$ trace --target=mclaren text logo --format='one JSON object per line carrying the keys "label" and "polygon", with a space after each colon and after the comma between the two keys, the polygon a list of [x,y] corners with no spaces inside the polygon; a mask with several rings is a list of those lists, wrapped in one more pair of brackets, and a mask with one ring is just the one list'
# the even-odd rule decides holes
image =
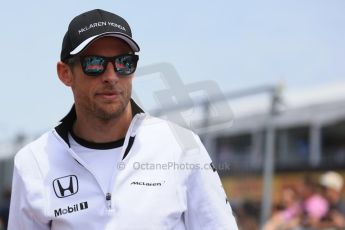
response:
{"label": "mclaren text logo", "polygon": [[137,181],[133,181],[132,183],[131,181],[131,185],[147,186],[162,186],[162,185],[164,182],[165,181],[161,182],[153,183],[147,182]]}
{"label": "mclaren text logo", "polygon": [[64,215],[70,213],[76,212],[86,209],[88,209],[88,203],[86,202],[81,202],[83,203],[76,204],[72,206],[68,206],[65,208],[61,208],[54,210],[54,213],[55,217],[59,217],[57,216]]}
{"label": "mclaren text logo", "polygon": [[71,175],[67,176],[58,178],[53,181],[53,185],[54,191],[56,195],[58,198],[62,198],[70,196],[76,194],[78,191],[78,180],[76,176],[74,175]]}

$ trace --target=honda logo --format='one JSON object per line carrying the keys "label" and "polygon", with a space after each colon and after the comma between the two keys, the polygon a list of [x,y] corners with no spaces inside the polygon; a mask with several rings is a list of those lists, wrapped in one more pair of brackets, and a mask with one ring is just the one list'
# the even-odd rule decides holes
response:
{"label": "honda logo", "polygon": [[71,175],[67,176],[58,178],[53,181],[53,185],[54,191],[56,195],[58,198],[62,198],[70,196],[76,194],[78,191],[78,180],[76,176],[74,175]]}

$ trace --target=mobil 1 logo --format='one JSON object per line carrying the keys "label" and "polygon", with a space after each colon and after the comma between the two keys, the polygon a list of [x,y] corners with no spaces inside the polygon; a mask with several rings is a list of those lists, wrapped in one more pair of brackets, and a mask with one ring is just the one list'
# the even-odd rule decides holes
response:
{"label": "mobil 1 logo", "polygon": [[58,216],[67,214],[80,211],[86,209],[88,209],[88,202],[83,202],[76,204],[69,206],[68,206],[65,208],[61,208],[54,210],[54,213],[55,217],[59,217]]}

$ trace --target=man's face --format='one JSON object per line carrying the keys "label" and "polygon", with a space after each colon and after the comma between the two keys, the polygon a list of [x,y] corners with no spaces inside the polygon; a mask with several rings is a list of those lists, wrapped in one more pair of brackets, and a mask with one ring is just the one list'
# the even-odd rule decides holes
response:
{"label": "man's face", "polygon": [[326,188],[326,198],[332,203],[330,204],[334,204],[337,203],[341,195],[341,193],[334,189],[330,188]]}
{"label": "man's face", "polygon": [[[131,96],[133,73],[132,75],[124,76],[118,75],[114,70],[114,66],[109,62],[104,73],[99,76],[89,76],[84,73],[78,60],[72,67],[72,79],[71,86],[74,96],[76,106],[84,113],[88,113],[99,119],[108,120],[115,118],[122,114],[122,113],[129,104]],[[112,37],[106,37],[98,39],[94,42],[86,49],[82,52],[80,56],[96,55],[108,57],[111,57],[123,54],[127,54],[132,51],[128,45],[122,40]]]}

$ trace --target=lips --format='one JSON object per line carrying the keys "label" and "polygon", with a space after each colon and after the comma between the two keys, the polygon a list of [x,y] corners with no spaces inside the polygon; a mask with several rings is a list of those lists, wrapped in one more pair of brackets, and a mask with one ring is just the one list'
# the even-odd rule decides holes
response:
{"label": "lips", "polygon": [[107,100],[112,100],[118,98],[118,97],[121,93],[117,91],[104,91],[96,93],[96,96],[99,97],[100,97]]}

